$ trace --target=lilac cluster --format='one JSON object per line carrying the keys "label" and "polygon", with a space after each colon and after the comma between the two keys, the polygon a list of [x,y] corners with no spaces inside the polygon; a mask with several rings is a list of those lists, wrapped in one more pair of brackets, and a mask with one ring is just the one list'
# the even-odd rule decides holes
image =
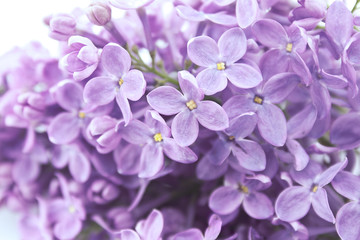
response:
{"label": "lilac cluster", "polygon": [[360,17],[356,16],[358,0],[351,10],[340,0],[328,5],[321,0],[162,0],[96,0],[88,8],[68,14],[58,14],[45,18],[51,37],[59,41],[61,58],[54,58],[38,43],[31,43],[24,48],[15,48],[0,59],[0,204],[22,214],[20,225],[22,239],[27,240],[161,240],[270,239],[333,239],[360,240],[360,179],[359,175],[360,117],[360,96],[358,75],[360,68]]}

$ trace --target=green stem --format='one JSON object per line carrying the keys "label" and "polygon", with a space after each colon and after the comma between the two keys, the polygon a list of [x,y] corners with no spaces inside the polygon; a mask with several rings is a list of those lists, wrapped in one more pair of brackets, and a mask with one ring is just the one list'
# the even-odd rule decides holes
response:
{"label": "green stem", "polygon": [[352,14],[357,8],[358,3],[359,5],[360,0],[357,0],[352,10],[351,9]]}

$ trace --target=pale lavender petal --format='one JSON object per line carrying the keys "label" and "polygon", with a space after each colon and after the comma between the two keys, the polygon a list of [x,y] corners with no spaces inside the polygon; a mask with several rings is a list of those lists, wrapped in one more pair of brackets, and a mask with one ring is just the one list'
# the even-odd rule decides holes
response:
{"label": "pale lavender petal", "polygon": [[191,61],[197,65],[206,67],[215,66],[218,61],[220,60],[219,57],[219,50],[217,44],[212,38],[205,36],[201,36],[193,38],[188,42],[187,49],[188,55]]}
{"label": "pale lavender petal", "polygon": [[80,132],[80,119],[79,119],[71,113],[60,113],[52,120],[47,130],[49,138],[50,141],[55,144],[64,144],[69,143],[74,140],[76,139]]}
{"label": "pale lavender petal", "polygon": [[321,174],[322,170],[322,169],[321,165],[314,161],[309,161],[308,165],[301,171],[291,171],[290,173],[293,180],[307,188],[310,189],[312,186],[316,177],[317,176]]}
{"label": "pale lavender petal", "polygon": [[123,78],[123,84],[119,87],[121,87],[126,97],[127,98],[133,101],[136,101],[140,99],[143,95],[145,91],[146,86],[146,82],[143,75],[139,70],[133,69],[128,72]]}
{"label": "pale lavender petal", "polygon": [[220,52],[221,60],[226,62],[227,65],[230,65],[243,57],[246,51],[247,47],[247,42],[246,37],[243,31],[239,28],[233,28],[229,30],[228,30],[224,33],[222,35],[218,41],[219,50]]}
{"label": "pale lavender petal", "polygon": [[280,103],[286,99],[287,97],[295,88],[300,82],[300,77],[297,75],[293,73],[281,73],[276,75],[275,75],[268,80],[264,85],[262,95],[265,96],[266,100],[268,100],[272,103],[277,104],[275,103]]}
{"label": "pale lavender petal", "polygon": [[314,125],[317,115],[317,111],[315,107],[311,104],[308,104],[308,105],[288,120],[287,124],[288,138],[294,139],[298,138],[302,138],[306,136],[311,130]]}
{"label": "pale lavender petal", "polygon": [[179,233],[175,234],[172,239],[175,240],[202,240],[204,239],[202,233],[199,229],[193,228],[192,228]]}
{"label": "pale lavender petal", "polygon": [[256,114],[252,112],[248,113],[245,113],[238,116],[230,120],[229,128],[225,129],[226,134],[230,136],[234,136],[236,140],[237,139],[241,139],[246,137],[250,135],[254,130],[257,124],[258,119]]}
{"label": "pale lavender petal", "polygon": [[125,147],[121,148],[116,148],[113,152],[114,160],[116,164],[117,168],[117,170],[120,174],[129,175],[133,175],[138,173],[140,169],[140,162],[141,146],[137,145],[130,144]]}
{"label": "pale lavender petal", "polygon": [[67,216],[66,218],[62,218],[61,221],[57,222],[54,227],[54,234],[57,238],[62,239],[72,239],[76,237],[80,232],[82,228],[82,224],[81,220],[77,219],[78,218],[73,218],[73,216]]}
{"label": "pale lavender petal", "polygon": [[216,239],[220,233],[222,224],[222,221],[220,217],[215,214],[212,214],[209,220],[209,225],[207,229],[205,230],[204,239],[207,240],[216,240]]}
{"label": "pale lavender petal", "polygon": [[161,234],[164,224],[164,220],[162,214],[158,210],[154,209],[149,215],[145,221],[144,223],[144,227],[142,230],[143,236],[143,240],[156,240],[160,238]]}
{"label": "pale lavender petal", "polygon": [[131,59],[129,53],[123,48],[119,45],[114,43],[109,43],[104,47],[102,52],[101,55],[101,61],[102,65],[106,71],[119,78],[120,79],[121,78],[123,74],[125,74],[129,71],[131,64]]}
{"label": "pale lavender petal", "polygon": [[121,230],[119,234],[119,236],[120,240],[141,240],[137,233],[134,231],[130,229],[124,229],[126,230]]}
{"label": "pale lavender petal", "polygon": [[310,191],[306,188],[299,186],[293,186],[295,187],[290,187],[281,192],[278,197],[275,204],[275,211],[277,215],[281,220],[289,222],[295,221],[300,219],[305,216],[308,212],[310,208],[311,204],[311,196]]}
{"label": "pale lavender petal", "polygon": [[346,160],[337,163],[333,165],[320,174],[318,178],[316,179],[319,186],[322,187],[330,183],[337,174],[337,173],[345,168],[348,162],[347,158],[344,159]]}
{"label": "pale lavender petal", "polygon": [[190,111],[186,109],[179,113],[175,116],[172,122],[171,128],[172,134],[176,142],[181,146],[188,146],[194,143],[196,140],[198,136],[199,131],[199,127],[198,122],[193,112]]}
{"label": "pale lavender petal", "polygon": [[320,188],[313,194],[312,205],[314,210],[318,216],[325,220],[334,224],[335,223],[335,219],[333,214],[330,208],[328,198],[325,189],[321,188]]}
{"label": "pale lavender petal", "polygon": [[283,146],[287,138],[286,120],[284,115],[282,111],[277,106],[270,104],[264,103],[262,108],[259,108],[257,113],[258,115],[258,127],[261,135],[266,141],[275,146]]}
{"label": "pale lavender petal", "polygon": [[314,104],[317,110],[317,119],[323,119],[329,115],[331,107],[331,99],[330,94],[327,88],[318,82],[314,82],[311,86],[310,91],[311,97]]}
{"label": "pale lavender petal", "polygon": [[96,64],[93,64],[87,67],[81,71],[74,72],[73,75],[74,80],[79,81],[80,81],[90,76],[96,69],[98,65],[98,63],[94,63]]}
{"label": "pale lavender petal", "polygon": [[236,19],[234,16],[226,14],[222,12],[217,12],[219,13],[207,14],[206,13],[206,18],[212,22],[218,24],[226,26],[235,26],[237,23]]}
{"label": "pale lavender petal", "polygon": [[307,165],[309,161],[309,156],[299,142],[295,141],[297,140],[288,139],[286,142],[286,146],[291,154],[294,155],[295,159],[295,163],[294,164],[295,170],[300,171],[304,169]]}
{"label": "pale lavender petal", "polygon": [[152,133],[147,125],[142,122],[138,120],[133,120],[123,129],[121,131],[122,134],[124,139],[128,142],[133,144],[137,144],[142,145],[140,144],[145,144],[150,141],[152,141]]}
{"label": "pale lavender petal", "polygon": [[138,175],[141,178],[147,178],[152,177],[158,173],[160,171],[163,166],[164,158],[162,150],[157,144],[148,144],[143,147],[140,159],[141,162],[140,171]]}
{"label": "pale lavender petal", "polygon": [[177,144],[174,139],[170,138],[164,138],[163,147],[164,153],[171,159],[178,162],[188,164],[197,161],[197,156],[190,148],[186,147],[182,147]]}
{"label": "pale lavender petal", "polygon": [[180,5],[176,7],[177,14],[182,18],[189,21],[200,22],[205,20],[206,18],[204,13],[194,10],[192,7],[184,5]]}
{"label": "pale lavender petal", "polygon": [[167,115],[173,115],[181,111],[186,108],[186,100],[184,96],[177,90],[173,87],[167,86],[163,86],[153,89],[147,96],[147,100],[150,106],[157,111],[162,114]]}
{"label": "pale lavender petal", "polygon": [[56,89],[52,89],[52,93],[56,101],[62,108],[67,110],[69,111],[78,110],[82,107],[83,103],[83,89],[81,85],[75,82],[68,80],[64,80],[59,83],[55,88]]}
{"label": "pale lavender petal", "polygon": [[22,184],[25,183],[25,184],[35,180],[39,175],[41,170],[39,164],[35,162],[30,159],[24,158],[26,159],[20,159],[15,162],[12,168],[12,176],[16,183]]}
{"label": "pale lavender petal", "polygon": [[118,120],[115,119],[105,115],[105,116],[96,117],[92,119],[92,120],[88,126],[88,129],[91,135],[94,136],[102,134],[107,131],[111,129],[115,129],[115,128],[117,124]]}
{"label": "pale lavender petal", "polygon": [[360,114],[357,112],[353,112],[341,116],[334,121],[331,127],[330,134],[330,138],[331,142],[341,148],[348,149],[350,149],[356,147],[360,144]]}
{"label": "pale lavender petal", "polygon": [[274,210],[273,205],[271,201],[265,194],[258,192],[253,192],[251,193],[245,197],[243,204],[244,209],[247,214],[253,218],[258,219],[265,219],[270,217],[274,214]]}
{"label": "pale lavender petal", "polygon": [[88,103],[96,105],[104,105],[109,103],[114,100],[116,93],[117,86],[117,82],[112,79],[108,77],[96,77],[87,82],[87,83],[84,88],[84,91],[83,96],[86,103]]}
{"label": "pale lavender petal", "polygon": [[232,97],[227,101],[224,103],[223,107],[226,112],[228,115],[229,119],[232,119],[242,114],[250,112],[255,112],[256,110],[256,105],[252,103],[253,99],[250,98],[250,94],[248,95],[237,95]]}
{"label": "pale lavender petal", "polygon": [[213,192],[212,193],[209,199],[209,206],[211,210],[218,214],[222,215],[226,215],[231,213],[235,211],[241,204],[244,198],[244,196],[240,191],[235,188],[226,186],[224,186],[217,189]]}
{"label": "pale lavender petal", "polygon": [[200,72],[196,77],[197,81],[198,81],[199,87],[206,95],[212,95],[225,89],[227,85],[227,80],[225,72],[222,70],[218,70],[214,68],[207,68]]}
{"label": "pale lavender petal", "polygon": [[278,73],[280,73],[288,71],[290,64],[290,57],[282,50],[277,49],[273,49],[268,51],[262,56],[259,64],[264,80],[266,80]]}
{"label": "pale lavender petal", "polygon": [[221,106],[214,102],[210,101],[202,101],[198,103],[197,108],[193,110],[194,114],[201,125],[211,130],[217,131],[226,129],[229,125],[229,120],[227,115],[225,111]]}
{"label": "pale lavender petal", "polygon": [[312,77],[310,72],[306,64],[302,58],[298,53],[294,51],[291,56],[293,57],[291,58],[290,59],[290,65],[293,71],[298,74],[302,78],[304,83],[307,85],[309,85],[312,81]]}
{"label": "pale lavender petal", "polygon": [[198,179],[205,180],[214,180],[225,174],[228,168],[228,161],[224,161],[222,164],[218,165],[214,165],[211,160],[212,156],[210,153],[204,156],[199,162],[196,167],[196,175]]}
{"label": "pale lavender petal", "polygon": [[341,239],[346,240],[352,240],[359,239],[360,237],[360,230],[358,226],[360,225],[360,204],[357,202],[351,202],[342,206],[339,210],[336,217],[336,224],[335,224],[337,232],[341,238]]}
{"label": "pale lavender petal", "polygon": [[260,83],[263,79],[261,73],[257,70],[249,65],[240,63],[235,63],[237,64],[233,64],[229,67],[228,67],[224,70],[226,75],[230,82],[236,86],[237,87],[245,89],[252,88],[260,84]]}
{"label": "pale lavender petal", "polygon": [[259,8],[257,0],[237,0],[236,3],[236,15],[237,21],[240,27],[242,28],[246,28],[252,24],[255,20],[256,19]]}
{"label": "pale lavender petal", "polygon": [[93,46],[85,46],[81,48],[77,56],[80,60],[90,65],[95,63],[98,62],[99,56],[98,58],[97,48]]}
{"label": "pale lavender petal", "polygon": [[120,109],[123,116],[125,122],[125,126],[129,123],[132,118],[132,114],[128,100],[126,97],[124,92],[123,89],[121,89],[116,93],[115,98],[116,96],[116,101]]}
{"label": "pale lavender petal", "polygon": [[285,48],[288,42],[288,38],[286,33],[285,30],[282,25],[274,20],[270,19],[264,19],[257,21],[252,27],[252,32],[258,41],[262,44],[269,47],[274,48]]}
{"label": "pale lavender petal", "polygon": [[252,171],[261,171],[265,169],[266,163],[266,159],[264,151],[258,143],[250,140],[242,139],[243,140],[238,140],[232,147],[232,151],[238,160],[240,165],[244,168],[249,170]]}
{"label": "pale lavender petal", "polygon": [[348,83],[347,79],[342,76],[335,75],[331,74],[328,73],[323,70],[321,70],[321,74],[322,78],[321,81],[325,83],[327,86],[332,88],[339,89],[345,88],[348,84]]}
{"label": "pale lavender petal", "polygon": [[332,185],[337,192],[343,196],[352,200],[356,201],[360,200],[360,181],[359,177],[349,172],[344,171],[340,171],[331,182]]}
{"label": "pale lavender petal", "polygon": [[199,89],[198,84],[195,77],[192,74],[185,70],[178,72],[178,78],[180,87],[184,95],[187,100],[192,100],[196,101],[197,100],[201,100],[204,98],[204,94],[200,88]]}
{"label": "pale lavender petal", "polygon": [[82,183],[86,182],[89,178],[91,173],[91,166],[89,161],[85,155],[81,152],[72,152],[74,153],[70,155],[69,164],[69,169],[71,174],[75,180]]}

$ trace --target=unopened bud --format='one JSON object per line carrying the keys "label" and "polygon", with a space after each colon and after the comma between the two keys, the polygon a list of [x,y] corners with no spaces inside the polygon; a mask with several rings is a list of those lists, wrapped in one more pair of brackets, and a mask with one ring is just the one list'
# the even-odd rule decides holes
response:
{"label": "unopened bud", "polygon": [[106,25],[111,19],[111,9],[108,5],[104,3],[99,1],[100,2],[95,2],[91,4],[90,5],[86,10],[86,14],[91,23],[101,26]]}

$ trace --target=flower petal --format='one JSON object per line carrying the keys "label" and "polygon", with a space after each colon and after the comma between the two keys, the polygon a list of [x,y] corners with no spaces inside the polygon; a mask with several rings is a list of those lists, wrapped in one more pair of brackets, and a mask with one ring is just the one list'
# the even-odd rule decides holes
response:
{"label": "flower petal", "polygon": [[184,96],[177,90],[173,87],[167,86],[163,86],[156,88],[150,92],[147,96],[147,100],[150,106],[161,114],[168,115],[173,115],[181,111],[186,108],[186,100]]}
{"label": "flower petal", "polygon": [[348,113],[337,118],[333,123],[331,127],[330,134],[330,139],[332,143],[343,149],[349,149],[357,147],[360,143],[360,114],[357,112],[351,112],[353,113]]}
{"label": "flower petal", "polygon": [[54,97],[57,103],[64,109],[69,111],[78,110],[82,107],[83,103],[83,89],[81,85],[73,81],[68,80],[64,80],[59,83],[52,91]]}
{"label": "flower petal", "polygon": [[154,176],[161,170],[163,166],[164,158],[162,150],[163,149],[156,144],[146,144],[143,148],[142,150],[140,159],[141,163],[140,171],[138,175],[141,178],[149,178]]}
{"label": "flower petal", "polygon": [[133,175],[138,173],[140,169],[140,156],[142,148],[141,147],[137,145],[130,144],[123,148],[116,148],[113,153],[114,159],[115,162],[117,167],[117,171],[121,174],[128,175]]}
{"label": "flower petal", "polygon": [[69,143],[74,140],[76,139],[80,132],[80,119],[79,119],[71,113],[64,112],[57,115],[51,122],[47,130],[49,138],[50,141],[55,144],[64,144]]}
{"label": "flower petal", "polygon": [[298,138],[302,138],[306,136],[311,130],[314,125],[317,115],[317,111],[315,107],[311,104],[308,104],[307,106],[290,118],[287,124],[288,138],[294,139]]}
{"label": "flower petal", "polygon": [[164,138],[163,147],[164,153],[171,159],[178,162],[188,164],[197,161],[197,156],[190,148],[186,147],[182,147],[177,144],[174,139],[170,138]]}
{"label": "flower petal", "polygon": [[300,171],[304,169],[307,165],[309,161],[309,156],[300,143],[295,140],[289,139],[286,142],[286,146],[291,154],[294,155],[295,159],[294,165],[296,171]]}
{"label": "flower petal", "polygon": [[209,206],[211,210],[218,214],[222,215],[226,215],[231,213],[235,211],[241,204],[245,196],[241,193],[235,188],[227,186],[217,188],[214,192],[213,191],[209,199]]}
{"label": "flower petal", "polygon": [[221,60],[226,62],[227,66],[235,62],[243,57],[246,51],[247,47],[247,40],[245,35],[243,31],[239,28],[232,28],[223,33],[219,40],[218,39],[218,44],[221,57]]}
{"label": "flower petal", "polygon": [[348,162],[347,158],[344,159],[346,160],[337,163],[333,165],[320,174],[316,180],[318,180],[317,183],[318,183],[320,187],[322,187],[330,183],[333,179],[338,173],[339,171],[343,170],[346,166]]}
{"label": "flower petal", "polygon": [[142,73],[138,70],[134,69],[135,70],[130,70],[123,78],[124,83],[121,86],[122,89],[126,97],[127,98],[133,101],[136,101],[140,99],[143,95],[145,91],[146,86],[146,82]]}
{"label": "flower petal", "polygon": [[197,100],[201,100],[204,98],[204,94],[200,88],[198,86],[196,79],[192,74],[187,71],[183,70],[178,72],[178,78],[180,87],[184,95],[187,100],[192,100],[196,101]]}
{"label": "flower petal", "polygon": [[152,133],[147,125],[142,122],[138,120],[134,119],[123,129],[121,131],[122,134],[124,139],[128,142],[134,144],[140,144],[138,145],[145,144],[152,140]]}
{"label": "flower petal", "polygon": [[216,139],[207,155],[211,163],[215,165],[221,165],[231,153],[231,144],[229,144],[220,139]]}
{"label": "flower petal", "polygon": [[106,71],[119,78],[121,78],[123,74],[125,74],[129,71],[131,64],[131,59],[129,53],[123,48],[119,45],[114,43],[110,43],[105,46],[104,47],[100,57],[102,65]]}
{"label": "flower petal", "polygon": [[266,163],[266,159],[264,151],[258,143],[250,140],[242,139],[243,140],[238,140],[235,142],[237,143],[232,146],[232,150],[237,159],[238,159],[239,163],[242,167],[251,171],[261,171],[265,169]]}
{"label": "flower petal", "polygon": [[336,224],[335,224],[337,232],[341,238],[342,239],[346,240],[359,239],[360,237],[360,230],[358,226],[359,226],[360,222],[360,204],[357,202],[351,202],[342,206],[339,210],[336,217]]}
{"label": "flower petal", "polygon": [[155,209],[149,214],[144,223],[144,229],[143,227],[142,232],[144,235],[142,236],[144,240],[150,240],[159,239],[164,226],[164,220],[161,212]]}
{"label": "flower petal", "polygon": [[236,3],[236,15],[237,21],[240,27],[242,28],[246,28],[252,24],[255,20],[256,19],[259,8],[257,0],[237,0]]}
{"label": "flower petal", "polygon": [[250,135],[254,130],[257,124],[257,115],[252,112],[248,112],[250,113],[245,113],[238,116],[234,118],[230,121],[229,128],[225,129],[226,134],[230,136],[234,136],[236,140],[237,139],[241,139],[246,137]]}
{"label": "flower petal", "polygon": [[212,214],[209,220],[209,225],[207,229],[205,230],[204,239],[207,240],[215,240],[219,235],[221,230],[222,222],[221,218],[215,214]]}
{"label": "flower petal", "polygon": [[119,234],[119,236],[120,240],[141,240],[137,233],[134,231],[130,229],[124,229],[126,230],[121,230]]}
{"label": "flower petal", "polygon": [[96,106],[103,105],[107,104],[114,100],[116,93],[116,81],[108,77],[94,77],[96,78],[91,79],[85,86],[83,94],[84,99],[86,103],[88,103],[96,105]]}
{"label": "flower petal", "polygon": [[228,164],[226,160],[223,164],[218,165],[214,165],[211,161],[212,154],[206,154],[199,162],[196,167],[196,175],[198,179],[205,180],[214,180],[225,174],[228,168]]}
{"label": "flower petal", "polygon": [[199,101],[197,108],[193,110],[194,113],[200,124],[205,127],[211,130],[217,131],[226,129],[229,125],[229,120],[227,115],[225,111],[221,106],[214,102],[210,101],[201,101],[200,103]]}
{"label": "flower petal", "polygon": [[308,212],[310,208],[311,204],[311,199],[310,190],[301,186],[293,186],[295,187],[290,187],[281,192],[278,197],[275,204],[275,211],[277,215],[281,220],[289,222],[295,221],[300,219],[305,216]]}
{"label": "flower petal", "polygon": [[282,49],[280,48],[285,48],[287,43],[288,43],[288,38],[286,33],[285,30],[282,25],[274,20],[270,19],[264,19],[257,21],[251,28],[252,32],[258,41],[262,44],[268,47]]}
{"label": "flower petal", "polygon": [[278,73],[280,73],[288,71],[290,64],[290,57],[282,50],[277,49],[273,49],[268,51],[261,57],[259,65],[260,68],[263,76],[263,79],[266,80]]}
{"label": "flower petal", "polygon": [[325,220],[334,224],[335,223],[335,219],[333,214],[330,208],[326,191],[322,188],[319,188],[315,194],[313,194],[312,205],[314,210],[318,216]]}
{"label": "flower petal", "polygon": [[225,73],[221,69],[221,71],[214,68],[207,68],[200,72],[196,77],[197,81],[198,81],[199,87],[206,95],[212,95],[225,89],[227,85],[227,79]]}
{"label": "flower petal", "polygon": [[121,89],[116,93],[115,98],[116,96],[116,101],[120,109],[123,116],[125,122],[125,126],[129,123],[132,118],[132,113],[130,107],[130,105],[127,98],[126,97],[124,92],[123,89]]}
{"label": "flower petal", "polygon": [[200,66],[207,67],[213,66],[220,60],[219,57],[219,50],[216,42],[211,38],[207,36],[199,36],[189,40],[187,47],[188,56],[192,62]]}
{"label": "flower petal", "polygon": [[196,140],[198,136],[199,131],[199,127],[198,122],[194,114],[190,111],[185,109],[176,115],[173,120],[171,126],[172,134],[176,142],[181,146],[188,146],[194,143]]}
{"label": "flower petal", "polygon": [[252,88],[260,84],[260,83],[263,79],[261,73],[254,68],[249,65],[240,63],[236,63],[225,69],[225,73],[230,82],[232,83],[237,87],[245,89]]}
{"label": "flower petal", "polygon": [[189,6],[184,5],[180,5],[176,7],[176,11],[179,16],[184,19],[190,21],[196,22],[200,22],[206,20],[205,15],[204,13],[197,11],[191,7]]}
{"label": "flower petal", "polygon": [[68,157],[70,157],[69,162],[69,168],[70,172],[74,179],[75,180],[81,183],[82,183],[86,182],[89,178],[91,173],[91,166],[88,159],[87,158],[81,151],[75,151]]}
{"label": "flower petal", "polygon": [[343,196],[352,200],[356,201],[360,200],[360,181],[359,177],[349,172],[344,171],[340,171],[331,182],[332,185],[337,192]]}
{"label": "flower petal", "polygon": [[258,192],[253,192],[251,193],[245,197],[243,204],[244,209],[247,214],[253,218],[258,219],[265,219],[270,217],[274,214],[274,210],[273,205],[271,201],[265,194]]}
{"label": "flower petal", "polygon": [[195,228],[192,228],[181,232],[174,235],[172,239],[175,240],[187,240],[191,239],[192,240],[202,240],[204,239],[201,231],[200,230]]}

